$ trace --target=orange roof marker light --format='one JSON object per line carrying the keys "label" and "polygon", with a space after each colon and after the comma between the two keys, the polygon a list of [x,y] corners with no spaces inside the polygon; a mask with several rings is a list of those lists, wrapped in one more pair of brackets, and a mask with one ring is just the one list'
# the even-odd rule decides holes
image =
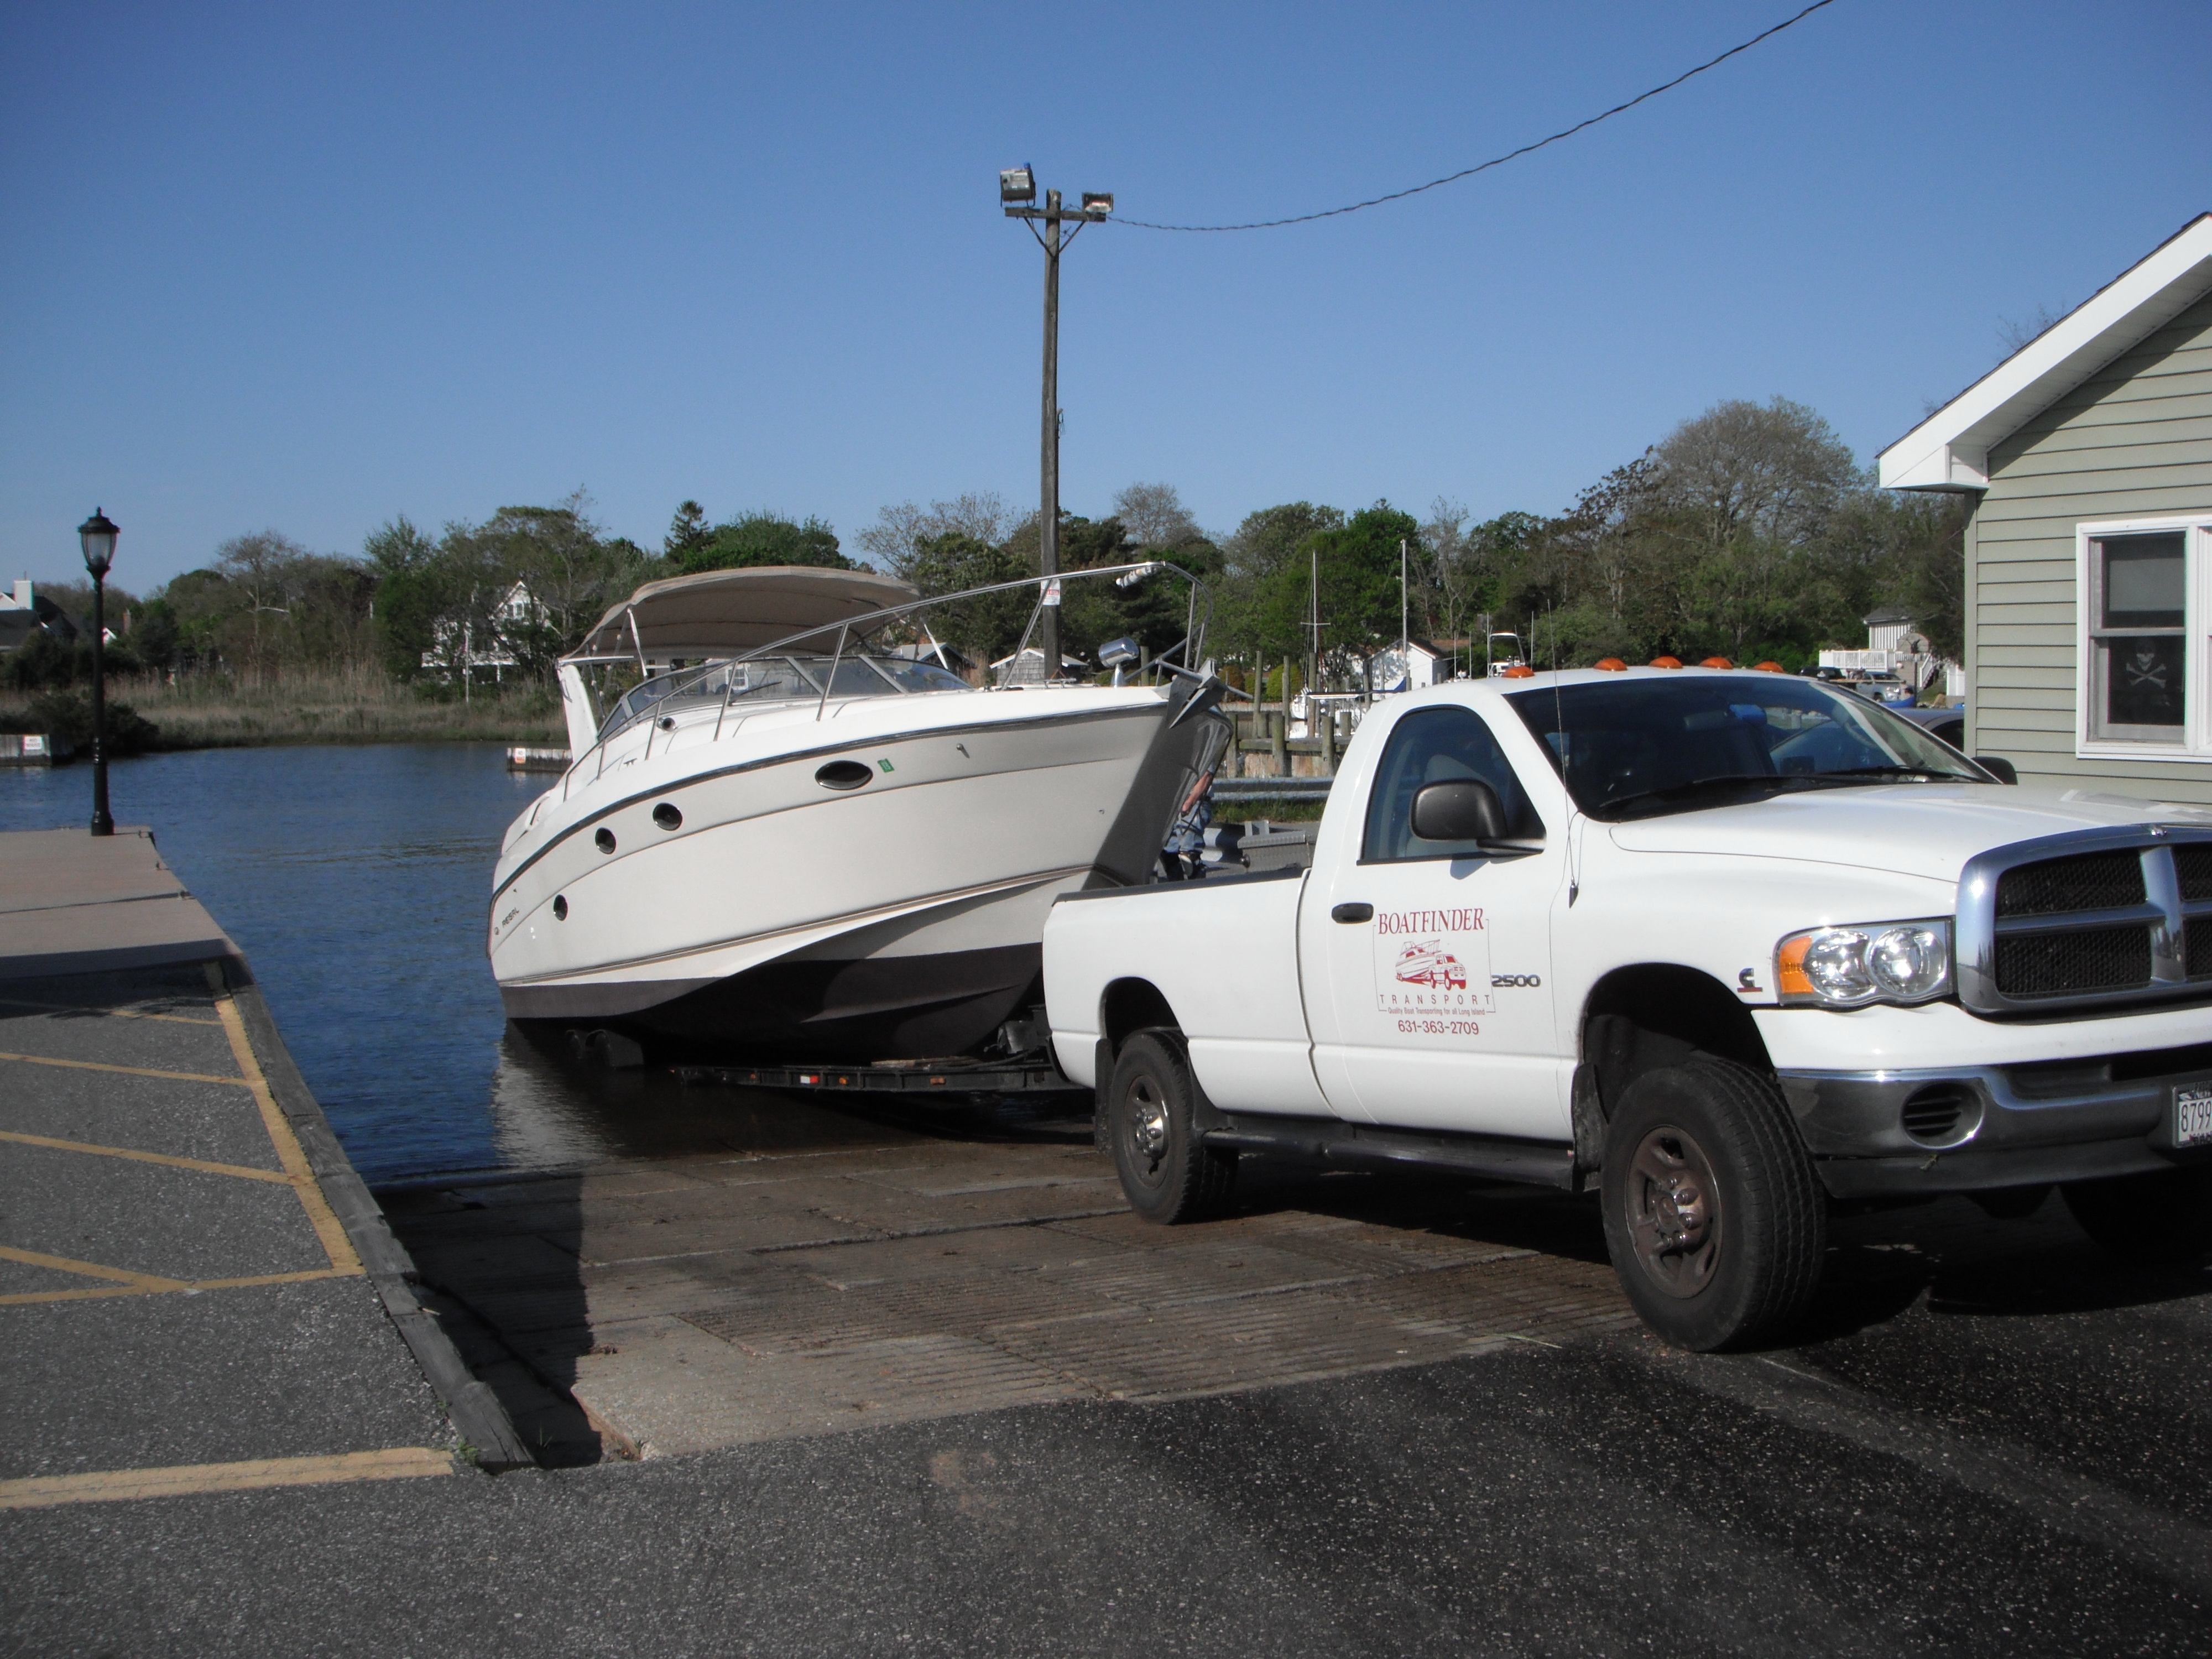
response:
{"label": "orange roof marker light", "polygon": [[1774,673],[1788,673],[1787,670],[1780,663],[1770,659],[1760,662],[1753,665],[1753,672]]}
{"label": "orange roof marker light", "polygon": [[1518,665],[1504,669],[1501,673],[1500,678],[1516,679],[1534,677],[1536,671],[1533,668],[1525,665]]}
{"label": "orange roof marker light", "polygon": [[1714,655],[1703,659],[1698,665],[1703,668],[1719,670],[1734,670],[1735,664],[1724,656]]}
{"label": "orange roof marker light", "polygon": [[1626,664],[1619,658],[1607,656],[1600,659],[1593,665],[1597,672],[1620,672],[1626,671]]}
{"label": "orange roof marker light", "polygon": [[1673,670],[1680,670],[1683,665],[1680,659],[1671,655],[1662,655],[1654,659],[1649,665],[1654,668]]}

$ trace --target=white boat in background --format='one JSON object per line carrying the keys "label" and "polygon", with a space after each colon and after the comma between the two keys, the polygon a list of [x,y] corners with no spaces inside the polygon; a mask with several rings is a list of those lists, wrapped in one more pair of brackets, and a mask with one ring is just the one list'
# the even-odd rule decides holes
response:
{"label": "white boat in background", "polygon": [[[1176,807],[1226,736],[1211,676],[1175,669],[1160,685],[975,688],[890,636],[930,641],[925,611],[975,596],[924,600],[911,586],[872,573],[775,566],[652,581],[610,611],[559,672],[574,763],[507,831],[495,872],[487,945],[509,1017],[625,1026],[762,1059],[838,1061],[943,1057],[978,1051],[1039,996],[1039,940],[1053,898],[1072,890],[1152,880]],[[586,678],[596,668],[639,677],[602,718]],[[1080,574],[1128,578],[1172,568],[1152,564]]]}

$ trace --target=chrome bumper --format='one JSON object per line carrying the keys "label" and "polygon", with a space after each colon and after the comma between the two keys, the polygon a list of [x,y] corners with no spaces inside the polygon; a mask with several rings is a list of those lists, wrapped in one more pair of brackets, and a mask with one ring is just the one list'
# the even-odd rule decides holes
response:
{"label": "chrome bumper", "polygon": [[[1837,1199],[1936,1194],[2085,1180],[2159,1170],[2212,1156],[2212,1146],[2177,1152],[2172,1146],[2172,1089],[2177,1083],[2212,1083],[2212,1065],[2203,1054],[2190,1054],[2178,1070],[2157,1069],[2165,1055],[2109,1055],[2086,1061],[1856,1072],[1782,1072],[1778,1079],[1823,1182]],[[1915,1134],[1905,1126],[1909,1106],[1923,1120],[1938,1118],[1946,1102],[1957,1109],[1957,1121],[1944,1132]]]}

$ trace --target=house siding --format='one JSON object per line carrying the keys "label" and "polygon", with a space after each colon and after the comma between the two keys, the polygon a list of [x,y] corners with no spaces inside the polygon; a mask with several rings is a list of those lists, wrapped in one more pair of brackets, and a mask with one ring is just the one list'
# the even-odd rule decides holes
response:
{"label": "house siding", "polygon": [[[1968,525],[1967,659],[1972,748],[2014,760],[2024,781],[2102,787],[2116,793],[2179,802],[2212,803],[2212,763],[2077,757],[2077,527],[2084,521],[2212,513],[2212,298],[2205,299],[2090,378],[1991,449],[1990,482]],[[2204,647],[2201,623],[2191,642],[2192,657]]]}

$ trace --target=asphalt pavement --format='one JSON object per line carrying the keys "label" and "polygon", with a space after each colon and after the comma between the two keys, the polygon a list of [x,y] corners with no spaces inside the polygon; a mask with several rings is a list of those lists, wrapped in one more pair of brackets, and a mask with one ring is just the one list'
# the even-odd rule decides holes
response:
{"label": "asphalt pavement", "polygon": [[1766,1355],[1701,1358],[1618,1330],[1307,1383],[1164,1403],[1068,1401],[583,1468],[82,1505],[0,1515],[0,1623],[14,1651],[45,1653],[724,1654],[2203,1653],[2212,1648],[2212,1406],[2202,1381],[2212,1347],[2212,1280],[2123,1270],[2073,1233],[2057,1205],[2008,1237],[1963,1203],[1921,1212],[1917,1243],[1848,1230],[1808,1342]]}

